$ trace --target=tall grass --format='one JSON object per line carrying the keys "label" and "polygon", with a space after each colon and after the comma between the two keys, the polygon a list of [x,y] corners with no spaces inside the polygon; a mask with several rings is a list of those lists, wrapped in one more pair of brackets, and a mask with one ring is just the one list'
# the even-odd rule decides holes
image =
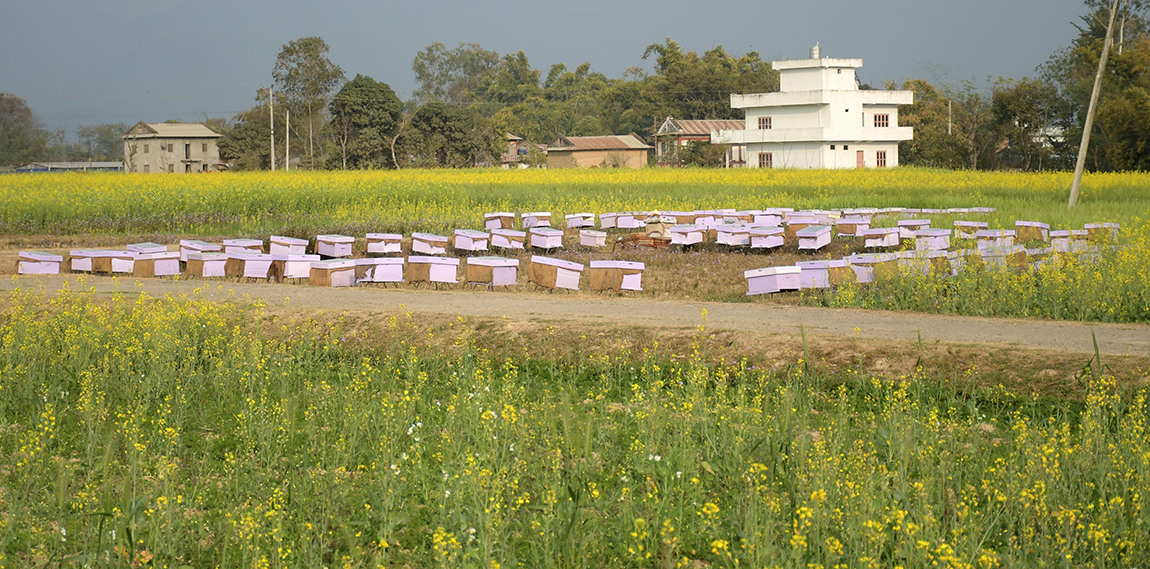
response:
{"label": "tall grass", "polygon": [[452,347],[437,351],[420,347],[410,315],[396,315],[357,335],[337,324],[276,321],[260,312],[196,300],[118,296],[109,301],[78,291],[46,296],[17,292],[8,300],[0,329],[0,566],[438,567],[810,567],[1141,565],[1150,558],[1145,499],[1150,480],[1146,391],[1122,393],[1101,367],[1083,375],[1083,401],[1044,403],[997,390],[963,389],[960,377],[905,377],[887,381],[849,370],[832,374],[811,372],[802,361],[776,372],[711,358],[700,346],[683,354],[618,350],[597,356],[557,353],[549,359],[476,349],[463,322],[446,330]]}

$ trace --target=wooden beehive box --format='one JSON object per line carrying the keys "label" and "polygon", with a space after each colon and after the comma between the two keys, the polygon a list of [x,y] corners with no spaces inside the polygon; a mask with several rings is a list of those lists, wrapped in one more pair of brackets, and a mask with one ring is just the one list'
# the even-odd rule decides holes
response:
{"label": "wooden beehive box", "polygon": [[599,215],[600,221],[600,228],[603,229],[615,228],[617,215],[616,213],[603,213]]}
{"label": "wooden beehive box", "polygon": [[786,221],[787,224],[785,234],[787,239],[792,241],[796,240],[798,231],[811,226],[819,225],[818,221],[814,216],[806,215],[800,213],[796,213],[789,216]]}
{"label": "wooden beehive box", "polygon": [[926,276],[933,271],[939,274],[950,274],[950,269],[948,257],[949,252],[944,250],[916,250],[914,251],[903,251],[897,252],[899,269],[905,274]]}
{"label": "wooden beehive box", "polygon": [[270,276],[278,282],[288,279],[298,280],[299,279],[310,279],[312,263],[321,260],[321,256],[317,254],[282,254],[272,254],[273,259],[272,266],[269,272]]}
{"label": "wooden beehive box", "polygon": [[70,250],[67,262],[67,269],[73,272],[85,272],[89,273],[93,272],[93,262],[95,254],[99,251],[89,250]]}
{"label": "wooden beehive box", "polygon": [[457,276],[460,259],[447,257],[415,256],[409,256],[407,270],[407,281],[411,283],[439,283],[454,284],[458,282]]}
{"label": "wooden beehive box", "polygon": [[334,258],[346,258],[352,256],[352,249],[355,241],[354,237],[336,234],[316,235],[316,253],[323,257]]}
{"label": "wooden beehive box", "polygon": [[695,220],[694,224],[698,225],[706,229],[712,229],[722,224],[721,215],[717,215],[716,210],[697,210],[693,212],[695,216]]}
{"label": "wooden beehive box", "polygon": [[98,274],[115,274],[132,273],[134,270],[135,258],[135,254],[129,251],[97,251],[92,257],[92,272]]}
{"label": "wooden beehive box", "polygon": [[503,249],[525,249],[526,232],[510,229],[493,229],[491,232],[491,246]]}
{"label": "wooden beehive box", "polygon": [[490,213],[486,213],[484,217],[484,228],[487,230],[502,229],[513,229],[515,220],[515,214],[510,212],[494,212]]}
{"label": "wooden beehive box", "polygon": [[284,236],[273,235],[269,239],[269,253],[275,255],[302,255],[306,254],[306,250],[309,243],[308,240]]}
{"label": "wooden beehive box", "polygon": [[129,252],[136,253],[162,253],[167,252],[167,246],[149,242],[130,244],[126,248]]}
{"label": "wooden beehive box", "polygon": [[196,240],[180,240],[180,260],[187,262],[189,253],[216,253],[221,252],[223,246]]}
{"label": "wooden beehive box", "polygon": [[800,281],[801,269],[796,266],[778,266],[745,271],[743,276],[747,279],[748,296],[764,294],[771,294],[784,291],[793,291],[800,290]]}
{"label": "wooden beehive box", "polygon": [[55,275],[60,273],[60,265],[63,261],[63,256],[59,255],[39,252],[27,251],[20,251],[18,254],[18,274],[25,275]]}
{"label": "wooden beehive box", "polygon": [[445,255],[448,245],[448,237],[439,235],[427,233],[412,233],[412,252],[427,255]]}
{"label": "wooden beehive box", "polygon": [[880,248],[897,247],[901,242],[901,235],[899,230],[896,226],[895,228],[872,228],[859,231],[864,240],[864,246],[867,248]]}
{"label": "wooden beehive box", "polygon": [[997,208],[979,207],[973,207],[969,209],[971,213],[985,214],[989,214],[994,212]]}
{"label": "wooden beehive box", "polygon": [[546,227],[534,227],[529,230],[529,243],[533,248],[548,249],[561,248],[563,245],[563,231]]}
{"label": "wooden beehive box", "polygon": [[696,215],[694,212],[678,211],[664,211],[659,214],[664,217],[674,218],[674,224],[681,225],[691,225],[696,223]]}
{"label": "wooden beehive box", "polygon": [[373,257],[356,259],[356,283],[399,283],[404,282],[404,270],[405,260],[401,257]]}
{"label": "wooden beehive box", "polygon": [[276,277],[272,270],[274,258],[271,254],[234,252],[226,253],[227,259],[225,266],[226,276],[237,278],[244,278],[267,279]]}
{"label": "wooden beehive box", "polygon": [[870,228],[870,216],[850,216],[835,220],[835,227],[837,235],[842,236],[858,237],[861,231]]}
{"label": "wooden beehive box", "polygon": [[812,218],[815,222],[815,224],[822,225],[833,225],[833,216],[836,213],[826,210],[812,209],[810,210],[802,210],[795,216]]}
{"label": "wooden beehive box", "polygon": [[720,244],[736,247],[750,246],[749,226],[741,225],[724,225],[716,228],[716,242]]}
{"label": "wooden beehive box", "polygon": [[739,210],[729,214],[724,214],[724,223],[731,224],[742,224],[749,225],[754,223],[754,219],[757,212],[752,210]]}
{"label": "wooden beehive box", "polygon": [[762,210],[755,212],[752,221],[753,226],[764,226],[781,227],[783,224],[784,214],[781,212],[770,210]]}
{"label": "wooden beehive box", "polygon": [[526,212],[521,215],[523,228],[528,230],[532,228],[541,227],[551,227],[551,212]]}
{"label": "wooden beehive box", "polygon": [[517,259],[495,256],[486,256],[467,259],[465,267],[465,283],[492,286],[512,286],[518,284],[518,272],[519,260]]}
{"label": "wooden beehive box", "polygon": [[1014,246],[1015,231],[1011,230],[983,230],[975,232],[975,237],[977,240],[977,247],[980,249],[993,248],[1006,248]]}
{"label": "wooden beehive box", "polygon": [[225,267],[228,259],[228,255],[220,252],[190,252],[187,256],[184,274],[191,277],[202,278],[209,278],[222,277],[226,276],[226,271]]}
{"label": "wooden beehive box", "polygon": [[453,239],[453,245],[455,249],[466,251],[487,251],[490,237],[486,232],[467,229],[455,229]]}
{"label": "wooden beehive box", "polygon": [[1033,221],[1016,221],[1016,240],[1020,243],[1038,242],[1036,241],[1047,242],[1049,239],[1049,224]]}
{"label": "wooden beehive box", "polygon": [[668,229],[672,244],[685,245],[683,246],[698,244],[703,242],[705,230],[702,226],[691,224],[687,225],[677,225],[673,226]]}
{"label": "wooden beehive box", "polygon": [[402,235],[395,233],[368,233],[365,235],[366,243],[366,253],[370,255],[373,254],[397,254],[402,253]]}
{"label": "wooden beehive box", "polygon": [[851,256],[847,259],[859,283],[867,283],[888,280],[898,275],[898,257],[893,253],[871,253]]}
{"label": "wooden beehive box", "polygon": [[1083,226],[1087,232],[1089,241],[1096,243],[1109,243],[1117,240],[1120,225],[1116,223],[1090,223]]}
{"label": "wooden beehive box", "polygon": [[831,243],[831,227],[827,225],[813,225],[803,228],[795,233],[799,243],[798,248],[801,250],[818,250]]}
{"label": "wooden beehive box", "polygon": [[1028,267],[1028,261],[1025,247],[1018,245],[1012,245],[1001,247],[984,247],[979,249],[982,260],[986,268],[991,269],[1020,269]]}
{"label": "wooden beehive box", "polygon": [[600,248],[605,246],[607,234],[606,232],[587,229],[580,229],[580,245],[590,247]]}
{"label": "wooden beehive box", "polygon": [[946,229],[935,229],[927,228],[914,231],[916,249],[920,251],[938,251],[950,249],[951,235],[951,231]]}
{"label": "wooden beehive box", "polygon": [[579,290],[579,276],[584,268],[583,264],[563,260],[533,255],[527,271],[528,282],[534,283],[538,286],[554,289]]}
{"label": "wooden beehive box", "polygon": [[646,264],[638,262],[611,260],[602,260],[589,262],[589,288],[593,291],[600,291],[611,290],[617,292],[624,290],[633,291],[642,291],[641,281],[643,272]]}
{"label": "wooden beehive box", "polygon": [[837,287],[846,284],[857,282],[857,277],[846,259],[839,259],[827,261],[828,281],[830,286]]}
{"label": "wooden beehive box", "polygon": [[594,227],[595,214],[590,213],[578,213],[574,214],[565,215],[566,227],[570,229],[585,228]]}
{"label": "wooden beehive box", "polygon": [[133,276],[140,278],[147,278],[169,276],[175,276],[180,274],[179,251],[170,251],[166,250],[158,252],[137,253],[133,265]]}
{"label": "wooden beehive box", "polygon": [[356,259],[325,259],[327,260],[312,261],[309,274],[309,284],[313,286],[330,287],[347,287],[356,285]]}
{"label": "wooden beehive box", "polygon": [[930,226],[930,219],[907,219],[905,220],[899,220],[897,223],[900,233],[900,237],[903,239],[913,239],[915,231],[923,229],[928,229]]}
{"label": "wooden beehive box", "polygon": [[956,220],[954,223],[953,235],[955,239],[975,239],[978,231],[988,230],[988,222],[983,222]]}
{"label": "wooden beehive box", "polygon": [[262,240],[250,239],[224,239],[223,244],[225,253],[247,253],[258,254],[263,252],[263,244]]}
{"label": "wooden beehive box", "polygon": [[782,227],[772,226],[764,227],[753,227],[748,231],[751,249],[769,249],[783,246],[785,241],[785,231]]}
{"label": "wooden beehive box", "polygon": [[1088,246],[1088,232],[1085,230],[1057,230],[1049,232],[1050,240],[1050,246],[1053,252],[1064,253],[1068,253],[1072,252],[1077,253],[1085,251]]}
{"label": "wooden beehive box", "polygon": [[813,261],[807,261],[797,262],[796,266],[800,268],[800,288],[805,289],[825,289],[830,287],[829,271],[830,261],[822,260],[817,260]]}

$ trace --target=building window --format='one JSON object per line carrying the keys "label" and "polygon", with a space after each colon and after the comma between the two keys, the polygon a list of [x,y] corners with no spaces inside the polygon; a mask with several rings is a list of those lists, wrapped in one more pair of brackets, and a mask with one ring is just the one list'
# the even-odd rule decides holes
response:
{"label": "building window", "polygon": [[877,128],[882,128],[889,127],[889,114],[874,114],[874,126]]}
{"label": "building window", "polygon": [[759,168],[772,168],[773,164],[772,153],[768,152],[759,153],[758,158]]}
{"label": "building window", "polygon": [[772,128],[772,116],[761,116],[757,118],[758,122],[758,129],[763,130],[768,130]]}
{"label": "building window", "polygon": [[169,153],[173,153],[174,151],[174,144],[170,143],[168,143],[167,146],[167,150]]}
{"label": "building window", "polygon": [[143,153],[145,154],[149,153],[149,146],[148,144],[144,144],[143,147]]}
{"label": "building window", "polygon": [[144,164],[143,167],[143,171],[144,173],[148,173],[150,172],[150,168],[149,164]]}
{"label": "building window", "polygon": [[886,151],[876,151],[876,167],[882,168],[887,166],[886,157]]}
{"label": "building window", "polygon": [[207,143],[203,143],[202,146],[202,152],[206,154],[208,151],[208,145]]}
{"label": "building window", "polygon": [[831,146],[830,144],[830,150],[834,150],[836,149],[836,145],[832,144]]}
{"label": "building window", "polygon": [[844,144],[843,147],[844,150],[849,150],[849,146]]}

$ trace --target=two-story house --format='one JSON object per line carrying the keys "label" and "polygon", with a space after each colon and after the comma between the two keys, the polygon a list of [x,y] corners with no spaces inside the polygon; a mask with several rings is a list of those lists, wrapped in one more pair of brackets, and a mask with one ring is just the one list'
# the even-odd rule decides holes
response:
{"label": "two-story house", "polygon": [[122,138],[124,142],[124,165],[127,172],[156,172],[177,173],[210,172],[220,168],[219,150],[216,141],[222,136],[202,123],[148,123],[140,122],[131,128]]}

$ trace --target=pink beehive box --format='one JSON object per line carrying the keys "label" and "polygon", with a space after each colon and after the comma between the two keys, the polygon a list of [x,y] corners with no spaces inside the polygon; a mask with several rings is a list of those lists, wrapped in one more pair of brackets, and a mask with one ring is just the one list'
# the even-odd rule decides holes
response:
{"label": "pink beehive box", "polygon": [[921,229],[928,229],[930,226],[930,219],[908,219],[906,220],[899,220],[897,223],[900,233],[900,237],[903,239],[914,239],[914,232]]}
{"label": "pink beehive box", "polygon": [[283,279],[310,279],[310,270],[313,262],[320,261],[322,256],[316,254],[272,254],[273,262],[278,264],[276,273]]}
{"label": "pink beehive box", "polygon": [[543,287],[555,289],[578,290],[580,276],[584,268],[582,264],[565,260],[533,255],[528,268],[528,281]]}
{"label": "pink beehive box", "polygon": [[190,253],[220,253],[223,246],[215,244],[197,240],[180,240],[180,260],[186,262]]}
{"label": "pink beehive box", "polygon": [[637,212],[621,212],[616,214],[615,221],[615,227],[622,229],[638,229],[644,227],[646,214]]}
{"label": "pink beehive box", "polygon": [[594,260],[589,262],[591,290],[617,290],[642,291],[641,281],[645,263],[616,260]]}
{"label": "pink beehive box", "polygon": [[532,247],[543,249],[547,249],[562,248],[563,232],[564,231],[547,227],[534,227],[529,230],[529,242]]}
{"label": "pink beehive box", "polygon": [[486,232],[467,229],[456,229],[454,232],[454,248],[459,250],[468,251],[487,251],[490,237]]}
{"label": "pink beehive box", "polygon": [[829,276],[830,261],[824,260],[818,260],[814,261],[807,261],[797,262],[796,266],[800,268],[800,288],[805,289],[825,289],[830,287]]}
{"label": "pink beehive box", "polygon": [[1041,241],[1045,242],[1049,240],[1049,224],[1033,221],[1016,221],[1016,232],[1017,240],[1021,243],[1025,243],[1035,241]]}
{"label": "pink beehive box", "polygon": [[1055,230],[1049,232],[1051,251],[1062,253],[1068,253],[1073,252],[1077,253],[1085,251],[1088,245],[1088,232],[1085,230]]}
{"label": "pink beehive box", "polygon": [[853,255],[847,259],[859,283],[870,283],[876,280],[883,280],[898,273],[898,256],[893,253],[869,253],[867,254]]}
{"label": "pink beehive box", "polygon": [[574,214],[565,215],[566,224],[567,228],[572,229],[594,227],[594,223],[595,215],[591,213],[578,213]]}
{"label": "pink beehive box", "polygon": [[982,222],[956,220],[954,223],[953,235],[955,239],[975,239],[975,234],[979,231],[988,229],[988,222]]}
{"label": "pink beehive box", "polygon": [[350,287],[356,284],[357,261],[353,259],[342,259],[335,258],[331,259],[321,260],[311,262],[309,274],[309,284],[313,286],[332,287]]}
{"label": "pink beehive box", "polygon": [[897,247],[901,242],[901,236],[899,228],[873,228],[861,230],[860,234],[864,239],[864,246],[867,248],[880,248]]}
{"label": "pink beehive box", "polygon": [[263,241],[254,239],[224,239],[223,244],[225,253],[249,253],[258,254],[263,252]]}
{"label": "pink beehive box", "polygon": [[458,283],[457,276],[460,259],[447,257],[417,256],[408,256],[408,271],[407,280],[411,283],[438,283],[453,284]]}
{"label": "pink beehive box", "polygon": [[505,249],[524,249],[527,232],[510,229],[493,229],[491,232],[491,246]]}
{"label": "pink beehive box", "polygon": [[970,207],[970,213],[989,214],[994,212],[996,208],[980,207]]}
{"label": "pink beehive box", "polygon": [[192,277],[201,278],[214,278],[226,276],[226,265],[228,258],[227,254],[219,252],[191,252],[187,254],[186,263],[185,274]]}
{"label": "pink beehive box", "polygon": [[752,227],[748,233],[750,241],[750,247],[753,249],[769,249],[783,246],[785,241],[785,231],[782,227],[772,226],[764,227]]}
{"label": "pink beehive box", "polygon": [[815,216],[799,213],[794,213],[787,218],[786,223],[785,234],[788,239],[797,239],[797,232],[807,227],[819,225],[818,220]]}
{"label": "pink beehive box", "polygon": [[683,225],[677,225],[671,226],[668,230],[671,240],[671,244],[688,246],[702,243],[704,239],[705,228],[699,225],[693,224],[687,224]]}
{"label": "pink beehive box", "polygon": [[448,244],[448,237],[435,234],[425,233],[412,233],[412,252],[427,255],[445,255]]}
{"label": "pink beehive box", "polygon": [[167,246],[149,242],[144,242],[142,243],[129,244],[126,248],[129,252],[138,253],[162,253],[167,252]]}
{"label": "pink beehive box", "polygon": [[895,253],[898,259],[898,266],[901,271],[906,274],[926,275],[930,272],[932,260],[936,258],[946,258],[947,252],[935,250],[918,250],[914,251],[900,251]]}
{"label": "pink beehive box", "polygon": [[926,215],[936,215],[945,213],[945,211],[941,209],[933,208],[921,208],[921,214]]}
{"label": "pink beehive box", "polygon": [[810,210],[802,210],[800,213],[806,216],[813,218],[817,225],[833,225],[833,216],[838,214],[829,210],[815,209]]}
{"label": "pink beehive box", "polygon": [[18,274],[25,275],[55,275],[60,273],[60,265],[63,261],[63,256],[54,254],[29,251],[20,251],[18,254]]}
{"label": "pink beehive box", "polygon": [[716,217],[716,210],[697,210],[693,212],[695,215],[695,224],[707,229],[712,229],[721,224],[721,216]]}
{"label": "pink beehive box", "polygon": [[695,223],[696,215],[694,212],[680,211],[661,211],[660,216],[667,218],[674,218],[674,224],[679,225],[690,225]]}
{"label": "pink beehive box", "polygon": [[354,243],[355,237],[336,234],[326,234],[316,236],[316,253],[324,257],[337,258],[351,257]]}
{"label": "pink beehive box", "polygon": [[1021,268],[1028,265],[1026,248],[1020,245],[1013,245],[1009,246],[996,246],[980,248],[979,250],[982,260],[987,268],[1005,269],[1008,268]]}
{"label": "pink beehive box", "polygon": [[716,242],[728,246],[737,247],[750,246],[749,226],[741,225],[721,225],[716,230]]}
{"label": "pink beehive box", "polygon": [[523,229],[529,229],[537,227],[550,227],[551,223],[551,212],[528,212],[521,215]]}
{"label": "pink beehive box", "polygon": [[395,254],[402,253],[402,235],[397,233],[368,233],[365,235],[366,243],[366,253],[371,254]]}
{"label": "pink beehive box", "polygon": [[729,213],[724,213],[723,218],[723,224],[751,224],[754,220],[755,212],[751,210],[737,210]]}
{"label": "pink beehive box", "polygon": [[831,227],[826,225],[813,225],[803,228],[795,233],[799,243],[798,248],[801,250],[818,250],[831,243]]}
{"label": "pink beehive box", "polygon": [[931,251],[946,250],[950,248],[951,235],[951,231],[946,229],[934,229],[928,228],[916,230],[914,233],[916,249],[920,251]]}
{"label": "pink beehive box", "polygon": [[518,269],[519,263],[518,259],[494,256],[467,258],[465,270],[465,279],[468,284],[473,284],[489,286],[513,286],[518,284]]}
{"label": "pink beehive box", "polygon": [[245,278],[268,279],[272,276],[271,267],[275,259],[274,255],[259,253],[251,253],[234,252],[226,253],[227,257],[225,272],[228,277]]}
{"label": "pink beehive box", "polygon": [[864,216],[860,215],[851,215],[840,219],[836,219],[834,224],[836,232],[839,236],[843,236],[858,237],[861,231],[870,228],[871,217],[868,215]]}
{"label": "pink beehive box", "polygon": [[753,217],[752,224],[756,226],[773,226],[778,227],[782,226],[784,218],[783,212],[764,210],[759,210]]}
{"label": "pink beehive box", "polygon": [[494,212],[490,213],[486,213],[484,217],[484,227],[486,230],[501,229],[512,229],[514,226],[515,214],[510,212]]}
{"label": "pink beehive box", "polygon": [[153,247],[151,252],[136,252],[132,270],[133,276],[145,278],[180,275],[179,251],[167,251],[165,246],[163,251],[155,251]]}
{"label": "pink beehive box", "polygon": [[405,259],[401,257],[375,257],[356,259],[356,281],[370,283],[404,283],[404,269]]}
{"label": "pink beehive box", "polygon": [[1015,231],[1011,230],[981,230],[974,233],[977,240],[977,247],[980,249],[1010,247],[1014,246]]}
{"label": "pink beehive box", "polygon": [[580,229],[580,245],[590,247],[600,248],[605,246],[607,236],[606,232],[587,229]]}
{"label": "pink beehive box", "polygon": [[800,283],[801,269],[796,266],[778,266],[745,271],[744,276],[747,281],[748,290],[747,296],[763,294],[771,294],[784,291],[795,291],[800,290]]}
{"label": "pink beehive box", "polygon": [[615,228],[617,215],[616,213],[603,213],[599,215],[600,221],[600,228],[603,229]]}
{"label": "pink beehive box", "polygon": [[273,235],[269,239],[269,253],[275,255],[301,255],[306,254],[306,250],[309,243],[308,240],[284,236]]}
{"label": "pink beehive box", "polygon": [[71,250],[69,253],[68,266],[69,270],[75,272],[85,272],[92,273],[97,272],[95,269],[95,259],[109,257],[115,253],[111,251],[95,250]]}

